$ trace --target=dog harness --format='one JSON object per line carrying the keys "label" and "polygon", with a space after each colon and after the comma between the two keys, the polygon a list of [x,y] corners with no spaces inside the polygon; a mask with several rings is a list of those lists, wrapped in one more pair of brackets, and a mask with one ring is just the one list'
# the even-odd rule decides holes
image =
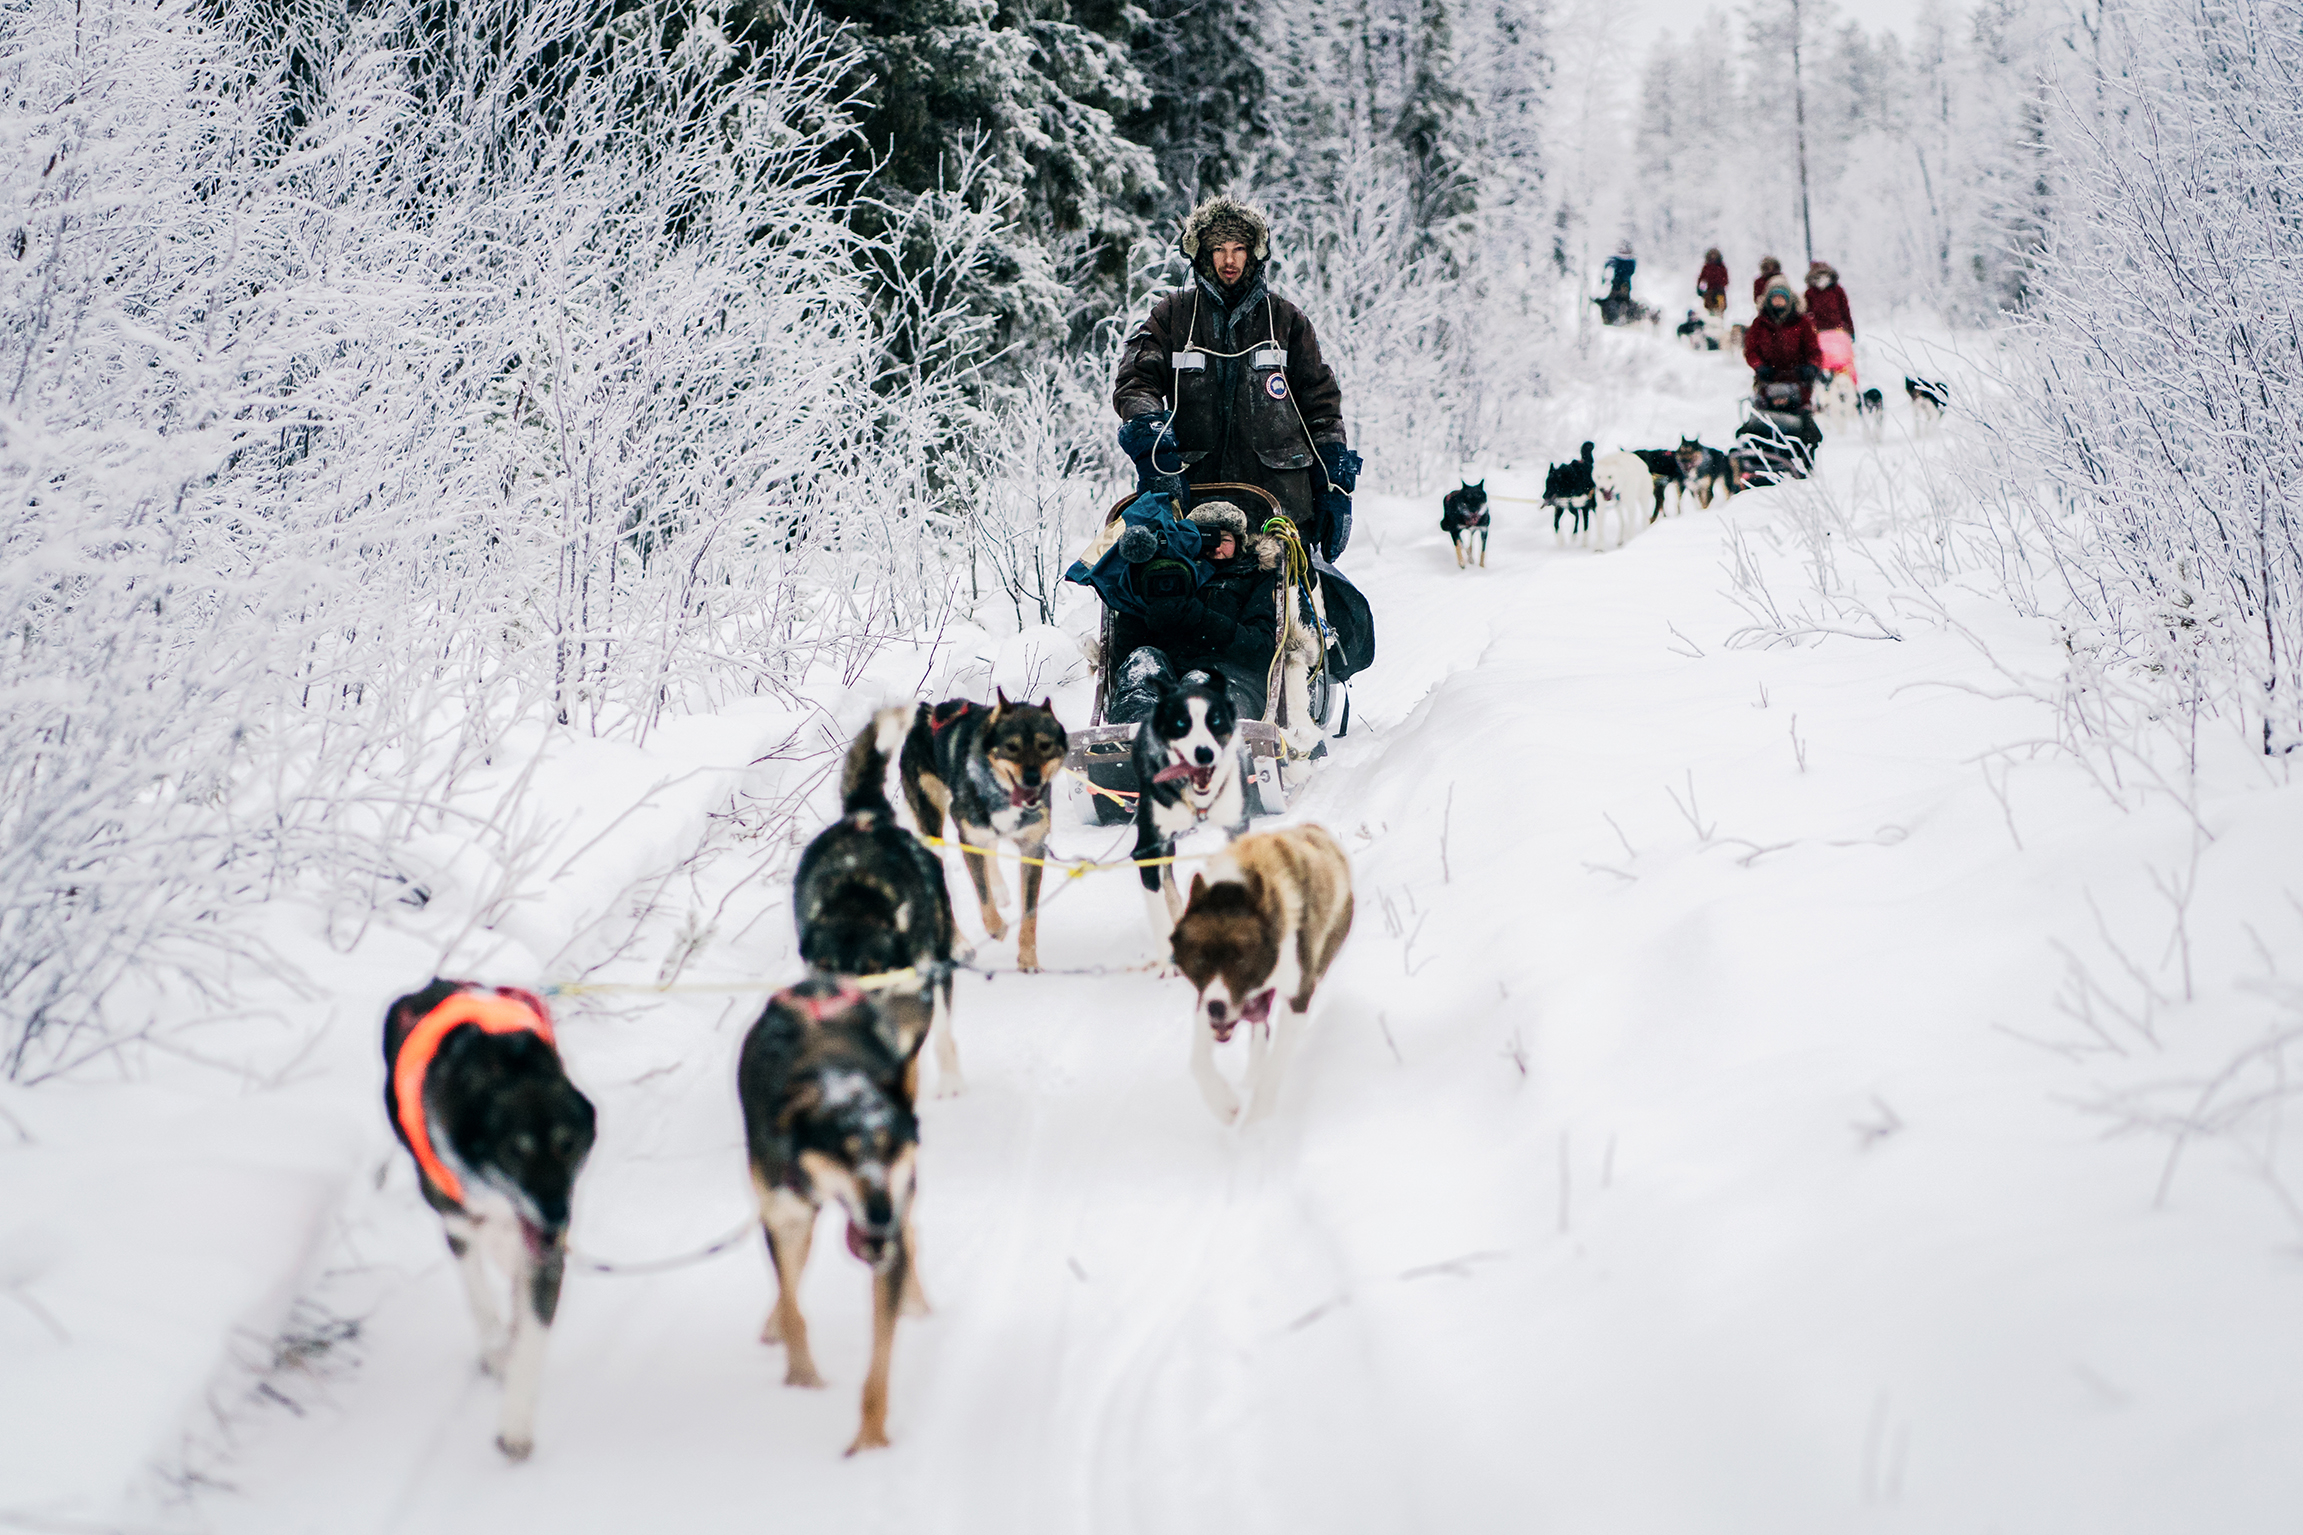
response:
{"label": "dog harness", "polygon": [[829,996],[811,997],[798,995],[795,988],[786,988],[771,999],[774,1004],[805,1014],[812,1023],[821,1024],[826,1018],[844,1012],[866,1000],[864,992],[852,983],[843,982],[838,991]]}
{"label": "dog harness", "polygon": [[949,725],[965,717],[979,706],[972,701],[954,700],[934,707],[930,713],[931,738]]}
{"label": "dog harness", "polygon": [[535,995],[505,987],[493,992],[463,991],[449,997],[424,1016],[403,1041],[392,1064],[399,1123],[423,1172],[446,1197],[461,1205],[463,1192],[459,1178],[441,1161],[429,1135],[423,1100],[424,1079],[444,1037],[454,1029],[470,1023],[491,1034],[535,1033],[548,1045],[557,1046],[547,1008]]}

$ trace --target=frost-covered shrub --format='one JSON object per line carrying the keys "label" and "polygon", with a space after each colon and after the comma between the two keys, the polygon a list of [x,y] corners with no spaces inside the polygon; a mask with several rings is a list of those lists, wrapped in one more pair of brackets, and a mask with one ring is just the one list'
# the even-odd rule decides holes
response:
{"label": "frost-covered shrub", "polygon": [[11,10],[0,62],[0,596],[0,1057],[12,1073],[44,1071],[117,1039],[150,1004],[119,984],[209,985],[235,939],[234,904],[313,875],[390,891],[393,847],[412,830],[491,825],[460,820],[459,775],[525,715],[641,736],[662,710],[794,683],[934,614],[954,590],[918,478],[942,426],[872,386],[881,357],[827,145],[843,128],[834,86],[845,60],[821,27],[790,17],[740,60],[709,10],[667,22],[556,0],[314,13],[241,41],[180,0],[35,0]]}
{"label": "frost-covered shrub", "polygon": [[2294,7],[2155,0],[2108,13],[2096,67],[2066,76],[2052,129],[2060,188],[2047,246],[2035,264],[2013,420],[2000,423],[2020,465],[2048,485],[2047,525],[2073,610],[2076,642],[2160,680],[2167,694],[2240,719],[2263,751],[2292,750],[2303,731],[2303,348],[2303,44]]}

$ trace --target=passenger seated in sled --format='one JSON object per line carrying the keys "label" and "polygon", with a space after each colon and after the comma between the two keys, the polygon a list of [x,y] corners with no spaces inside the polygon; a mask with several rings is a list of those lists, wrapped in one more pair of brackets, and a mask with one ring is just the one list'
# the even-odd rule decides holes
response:
{"label": "passenger seated in sled", "polygon": [[1221,683],[1240,719],[1264,717],[1270,661],[1277,646],[1277,606],[1283,548],[1279,538],[1249,531],[1245,510],[1228,500],[1206,500],[1193,507],[1185,521],[1200,532],[1200,559],[1206,571],[1195,583],[1181,561],[1152,561],[1136,567],[1142,611],[1115,610],[1109,630],[1109,655],[1115,667],[1104,716],[1109,723],[1138,723],[1149,715],[1163,685],[1195,671]]}
{"label": "passenger seated in sled", "polygon": [[1071,766],[1095,785],[1099,821],[1122,820],[1134,790],[1129,759],[1135,728],[1149,714],[1163,684],[1198,672],[1229,695],[1250,760],[1251,812],[1271,814],[1283,808],[1292,780],[1280,767],[1324,756],[1326,734],[1348,727],[1343,676],[1372,660],[1372,626],[1362,598],[1339,574],[1307,552],[1276,498],[1255,485],[1221,484],[1190,488],[1199,500],[1180,518],[1172,494],[1148,491],[1121,504],[1066,579],[1095,588],[1103,601],[1095,708],[1088,730],[1072,732]]}

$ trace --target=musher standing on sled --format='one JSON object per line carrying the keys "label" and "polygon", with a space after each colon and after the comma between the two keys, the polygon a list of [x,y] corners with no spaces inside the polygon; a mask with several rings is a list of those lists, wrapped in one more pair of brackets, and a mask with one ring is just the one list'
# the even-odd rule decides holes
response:
{"label": "musher standing on sled", "polygon": [[1770,384],[1797,385],[1800,429],[1795,435],[1812,450],[1821,444],[1821,433],[1810,414],[1810,389],[1823,376],[1822,357],[1815,325],[1804,311],[1787,278],[1779,272],[1771,277],[1764,289],[1757,319],[1745,332],[1744,359],[1753,368],[1755,387]]}
{"label": "musher standing on sled", "polygon": [[1845,289],[1838,285],[1836,269],[1819,260],[1812,263],[1806,277],[1806,311],[1818,332],[1835,330],[1845,332],[1851,343],[1855,334],[1850,305]]}
{"label": "musher standing on sled", "polygon": [[1113,392],[1121,448],[1137,463],[1140,489],[1176,488],[1176,481],[1248,483],[1270,491],[1309,545],[1333,562],[1348,544],[1352,519],[1351,495],[1362,460],[1346,444],[1339,383],[1321,357],[1316,332],[1301,310],[1268,290],[1263,275],[1269,252],[1269,228],[1261,212],[1227,195],[1201,203],[1187,221],[1178,245],[1193,267],[1193,283],[1161,296],[1126,341]]}
{"label": "musher standing on sled", "polygon": [[1706,315],[1724,315],[1730,278],[1719,248],[1710,248],[1706,252],[1696,287]]}

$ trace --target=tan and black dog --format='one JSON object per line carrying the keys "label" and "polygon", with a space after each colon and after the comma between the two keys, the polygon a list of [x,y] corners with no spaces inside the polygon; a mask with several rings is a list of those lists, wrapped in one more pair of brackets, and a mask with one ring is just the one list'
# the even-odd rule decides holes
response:
{"label": "tan and black dog", "polygon": [[847,1216],[846,1246],[872,1271],[873,1339],[858,1433],[847,1453],[885,1446],[889,1364],[899,1310],[926,1310],[913,1270],[911,1211],[916,1179],[917,1125],[906,1083],[908,1062],[888,1048],[889,1026],[872,1000],[843,980],[816,975],[775,995],[742,1043],[737,1080],[750,1168],[779,1290],[760,1340],[786,1347],[788,1386],[821,1387],[798,1298],[818,1212],[827,1199],[838,1201]]}
{"label": "tan and black dog", "polygon": [[1172,957],[1196,989],[1192,1070],[1211,1109],[1226,1124],[1239,1117],[1239,1098],[1214,1067],[1213,1045],[1227,1042],[1242,1023],[1249,1025],[1249,1060],[1243,1085],[1251,1092],[1248,1120],[1268,1113],[1295,1036],[1287,1016],[1273,1017],[1275,999],[1285,990],[1289,1015],[1303,1014],[1350,929],[1354,912],[1349,859],[1325,828],[1308,825],[1242,837],[1192,879],[1188,905],[1171,936]]}
{"label": "tan and black dog", "polygon": [[[934,705],[920,704],[899,759],[905,797],[923,836],[944,837],[947,814],[963,847],[963,857],[977,894],[985,930],[994,941],[1006,937],[1006,924],[1000,910],[1004,893],[987,858],[1000,838],[1014,843],[1028,860],[1040,858],[1050,826],[1053,784],[1068,750],[1067,735],[1047,699],[1036,705],[1011,702],[1001,691],[992,705],[957,699]],[[1033,860],[1022,865],[1022,916],[1016,953],[1021,970],[1037,969],[1037,917],[1043,865]]]}

